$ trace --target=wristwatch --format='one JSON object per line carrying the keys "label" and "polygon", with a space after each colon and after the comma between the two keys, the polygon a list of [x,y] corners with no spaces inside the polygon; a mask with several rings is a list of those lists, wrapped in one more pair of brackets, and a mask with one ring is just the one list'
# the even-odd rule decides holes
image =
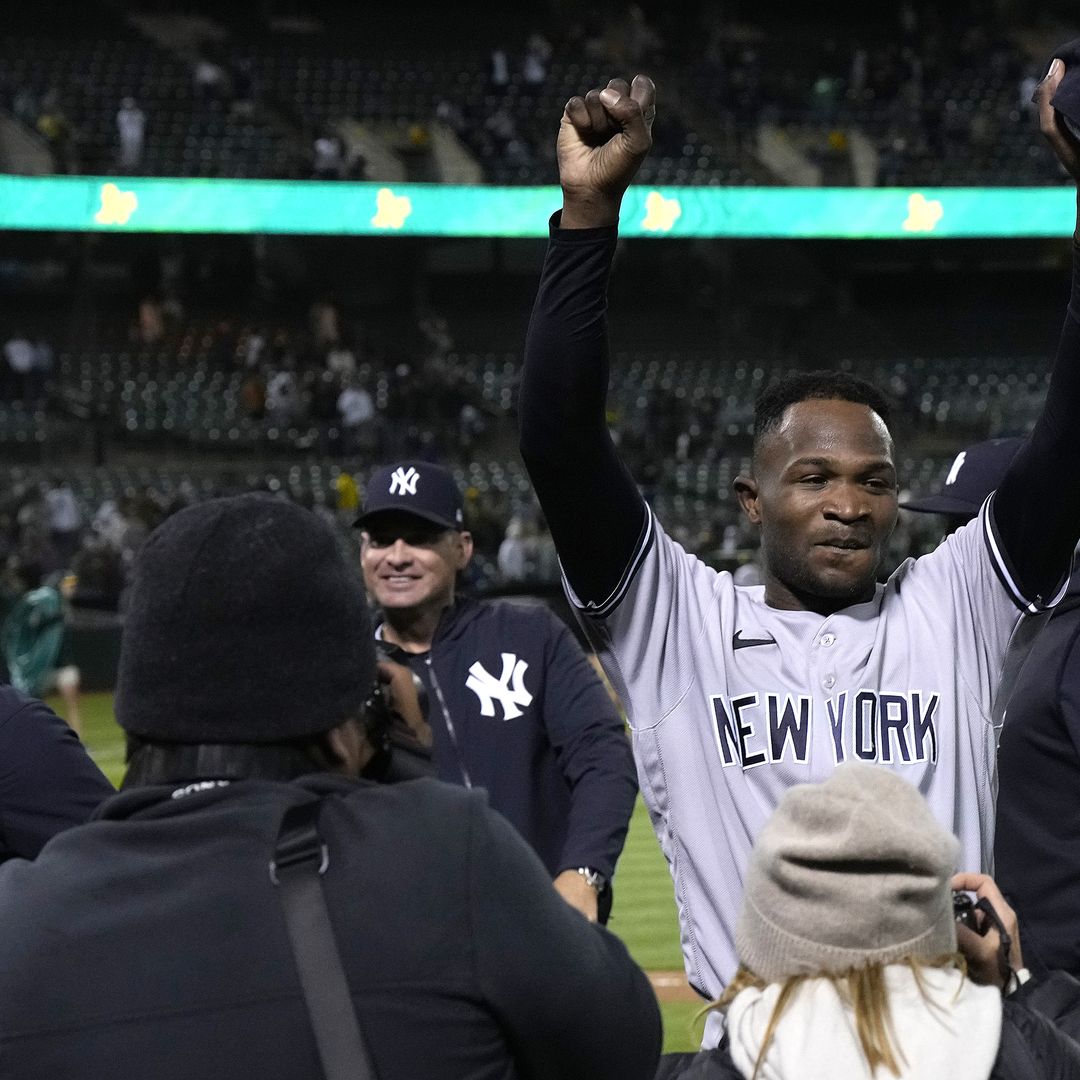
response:
{"label": "wristwatch", "polygon": [[576,867],[576,872],[583,877],[587,884],[595,890],[598,894],[604,891],[607,884],[607,879],[600,873],[589,867]]}

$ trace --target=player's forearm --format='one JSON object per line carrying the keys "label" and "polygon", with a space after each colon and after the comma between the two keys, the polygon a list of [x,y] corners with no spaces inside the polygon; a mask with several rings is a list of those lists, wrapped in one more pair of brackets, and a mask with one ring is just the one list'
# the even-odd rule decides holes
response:
{"label": "player's forearm", "polygon": [[523,456],[540,464],[577,458],[586,445],[596,450],[607,437],[605,414],[609,369],[607,339],[607,288],[617,236],[615,228],[560,229],[553,218],[550,241],[528,331],[520,397],[520,439]]}
{"label": "player's forearm", "polygon": [[1048,600],[1067,569],[1072,551],[1080,532],[1080,424],[1075,420],[1080,413],[1080,246],[1074,242],[1072,292],[1043,409],[1027,444],[1020,450],[994,498],[994,520],[999,539],[1027,596]]}
{"label": "player's forearm", "polygon": [[559,770],[570,792],[570,806],[558,870],[588,866],[610,879],[623,846],[638,787],[635,765],[625,725],[613,701],[568,629],[560,623],[545,686],[543,724],[557,757]]}
{"label": "player's forearm", "polygon": [[621,774],[589,774],[575,790],[572,799],[568,834],[561,853],[559,867],[565,869],[586,866],[598,871],[610,880],[623,849],[637,793],[637,783]]}
{"label": "player's forearm", "polygon": [[558,745],[560,768],[571,790],[571,802],[566,836],[560,856],[559,869],[589,866],[610,879],[623,847],[638,788],[637,778],[631,747],[620,720],[609,723],[598,723],[583,730],[575,737]]}
{"label": "player's forearm", "polygon": [[617,456],[605,423],[608,371],[606,289],[617,234],[612,229],[566,230],[554,229],[529,327],[519,403],[520,448],[570,582],[581,599],[602,601],[614,590],[633,554],[645,521],[645,507],[636,486]]}

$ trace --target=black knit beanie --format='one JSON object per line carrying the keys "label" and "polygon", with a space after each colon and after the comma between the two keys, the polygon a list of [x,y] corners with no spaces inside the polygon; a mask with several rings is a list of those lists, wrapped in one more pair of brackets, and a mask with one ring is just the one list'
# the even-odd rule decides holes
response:
{"label": "black knit beanie", "polygon": [[331,529],[312,513],[283,499],[263,494],[248,494],[199,503],[174,515],[153,532],[139,554],[123,633],[116,698],[116,717],[124,730],[154,740],[183,743],[267,743],[323,733],[358,713],[372,690],[375,673],[374,639],[359,572],[346,560]]}

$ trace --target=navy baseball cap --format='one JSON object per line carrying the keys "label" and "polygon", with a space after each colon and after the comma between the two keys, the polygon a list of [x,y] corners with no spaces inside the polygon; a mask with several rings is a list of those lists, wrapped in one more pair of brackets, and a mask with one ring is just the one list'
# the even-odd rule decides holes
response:
{"label": "navy baseball cap", "polygon": [[900,507],[917,512],[938,513],[971,518],[977,515],[987,496],[998,487],[1009,465],[1026,439],[1021,437],[1009,437],[984,441],[962,450],[952,462],[942,487],[938,493],[921,498],[916,498],[900,503]]}
{"label": "navy baseball cap", "polygon": [[354,524],[360,527],[380,512],[389,511],[407,512],[444,528],[462,530],[464,521],[461,495],[451,472],[441,467],[427,462],[411,461],[380,468],[371,476],[366,488],[363,509]]}

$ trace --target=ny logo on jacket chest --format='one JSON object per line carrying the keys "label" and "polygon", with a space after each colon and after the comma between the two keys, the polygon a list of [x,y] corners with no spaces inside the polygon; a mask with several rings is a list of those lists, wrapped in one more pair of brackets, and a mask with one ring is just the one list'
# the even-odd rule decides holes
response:
{"label": "ny logo on jacket chest", "polygon": [[497,678],[490,674],[478,660],[470,666],[466,686],[476,694],[481,704],[481,716],[496,717],[495,704],[496,700],[502,705],[504,722],[521,716],[523,708],[532,703],[533,696],[525,686],[524,677],[529,665],[512,653],[501,653],[502,669],[501,676]]}

